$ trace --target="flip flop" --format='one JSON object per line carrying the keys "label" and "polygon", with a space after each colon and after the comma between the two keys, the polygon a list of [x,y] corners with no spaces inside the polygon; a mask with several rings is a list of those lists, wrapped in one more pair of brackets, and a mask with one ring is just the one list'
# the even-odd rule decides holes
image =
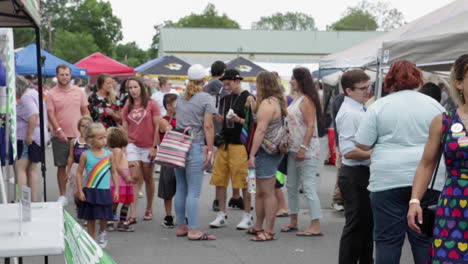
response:
{"label": "flip flop", "polygon": [[276,217],[288,217],[289,215],[289,213],[285,212],[282,213],[278,214],[277,213]]}
{"label": "flip flop", "polygon": [[296,236],[305,237],[320,237],[324,235],[321,233],[317,233],[303,232],[300,232],[296,233]]}
{"label": "flip flop", "polygon": [[196,238],[192,238],[188,237],[188,240],[193,241],[210,240],[216,240],[216,237],[213,236],[208,234],[207,232],[203,232],[200,236]]}
{"label": "flip flop", "polygon": [[262,229],[258,230],[253,227],[249,228],[246,232],[246,234],[253,235],[257,235],[259,233],[265,231]]}
{"label": "flip flop", "polygon": [[127,222],[129,226],[130,225],[137,224],[137,222],[136,218],[129,218]]}
{"label": "flip flop", "polygon": [[150,211],[146,211],[144,216],[143,219],[145,221],[151,221],[153,218],[153,213]]}
{"label": "flip flop", "polygon": [[299,231],[297,227],[295,227],[287,226],[283,228],[279,231],[281,232],[285,232],[287,233],[291,232],[295,232]]}

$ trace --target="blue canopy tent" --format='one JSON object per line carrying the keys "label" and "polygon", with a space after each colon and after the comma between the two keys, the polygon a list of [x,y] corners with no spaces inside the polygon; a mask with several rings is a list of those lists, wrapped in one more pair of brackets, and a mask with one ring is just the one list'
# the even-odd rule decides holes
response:
{"label": "blue canopy tent", "polygon": [[[21,50],[15,53],[16,73],[21,75],[32,74],[37,75],[37,67],[36,48],[36,44],[30,44]],[[71,67],[71,73],[72,77],[87,78],[88,76],[87,70],[76,66],[64,60],[59,58],[52,54],[46,51],[41,49],[41,56],[46,58],[43,65],[42,72],[43,76],[56,76],[56,67],[60,64],[65,64]]]}

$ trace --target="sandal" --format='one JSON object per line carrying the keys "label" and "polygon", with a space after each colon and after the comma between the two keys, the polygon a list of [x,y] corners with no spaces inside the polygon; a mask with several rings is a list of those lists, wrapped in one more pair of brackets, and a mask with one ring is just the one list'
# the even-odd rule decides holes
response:
{"label": "sandal", "polygon": [[264,229],[260,229],[258,230],[253,227],[249,228],[246,232],[247,234],[252,235],[257,235],[259,233],[264,231]]}
{"label": "sandal", "polygon": [[264,232],[259,232],[256,236],[250,239],[251,241],[256,242],[260,242],[271,241],[276,240],[275,235],[275,234],[271,232],[263,231]]}
{"label": "sandal", "polygon": [[216,237],[212,235],[210,235],[206,232],[202,232],[200,236],[198,237],[192,238],[188,237],[188,240],[192,241],[209,240],[216,240]]}
{"label": "sandal", "polygon": [[186,226],[179,226],[178,228],[177,226],[176,232],[176,236],[179,237],[183,237],[188,235],[188,227]]}
{"label": "sandal", "polygon": [[146,209],[145,214],[143,218],[144,221],[149,221],[153,219],[153,215],[152,211],[147,210]]}
{"label": "sandal", "polygon": [[288,226],[281,228],[281,232],[295,232],[299,231],[297,227],[292,226],[288,225]]}
{"label": "sandal", "polygon": [[130,217],[127,222],[128,226],[129,225],[137,224],[137,222],[136,218],[132,217]]}

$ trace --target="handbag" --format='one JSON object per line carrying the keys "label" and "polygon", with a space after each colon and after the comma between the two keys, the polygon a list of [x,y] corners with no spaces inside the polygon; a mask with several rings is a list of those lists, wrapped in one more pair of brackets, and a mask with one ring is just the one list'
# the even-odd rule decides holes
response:
{"label": "handbag", "polygon": [[273,138],[269,139],[265,138],[262,141],[261,147],[267,154],[272,155],[276,154],[281,151],[280,150],[279,146],[288,142],[289,134],[285,124],[284,117],[282,117],[282,124]]}
{"label": "handbag", "polygon": [[170,130],[166,132],[161,143],[160,144],[156,156],[154,160],[155,163],[161,165],[174,168],[185,168],[187,156],[193,141],[193,137],[187,134],[192,127],[187,127],[181,132],[174,130]]}
{"label": "handbag", "polygon": [[[422,209],[423,219],[423,224],[421,225],[418,224],[420,228],[422,233],[426,234],[428,237],[432,237],[434,228],[435,221],[436,209],[437,205],[435,204],[431,205],[425,204]],[[431,186],[427,189],[432,191],[434,187],[436,178],[438,171],[439,166],[443,151],[443,147],[445,143],[446,134],[445,136],[446,131],[444,131],[442,135],[443,139],[441,143],[440,154],[437,160],[438,160],[432,177]],[[451,112],[449,115],[450,119],[451,117]],[[450,122],[448,123],[451,123],[451,119]]]}

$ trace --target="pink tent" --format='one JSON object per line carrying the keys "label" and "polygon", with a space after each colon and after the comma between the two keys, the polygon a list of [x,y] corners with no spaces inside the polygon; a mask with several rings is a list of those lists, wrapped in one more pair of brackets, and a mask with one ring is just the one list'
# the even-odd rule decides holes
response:
{"label": "pink tent", "polygon": [[98,52],[97,52],[75,63],[77,66],[88,70],[88,75],[94,76],[100,74],[105,73],[113,75],[133,75],[135,72],[134,68],[130,67],[119,62]]}

